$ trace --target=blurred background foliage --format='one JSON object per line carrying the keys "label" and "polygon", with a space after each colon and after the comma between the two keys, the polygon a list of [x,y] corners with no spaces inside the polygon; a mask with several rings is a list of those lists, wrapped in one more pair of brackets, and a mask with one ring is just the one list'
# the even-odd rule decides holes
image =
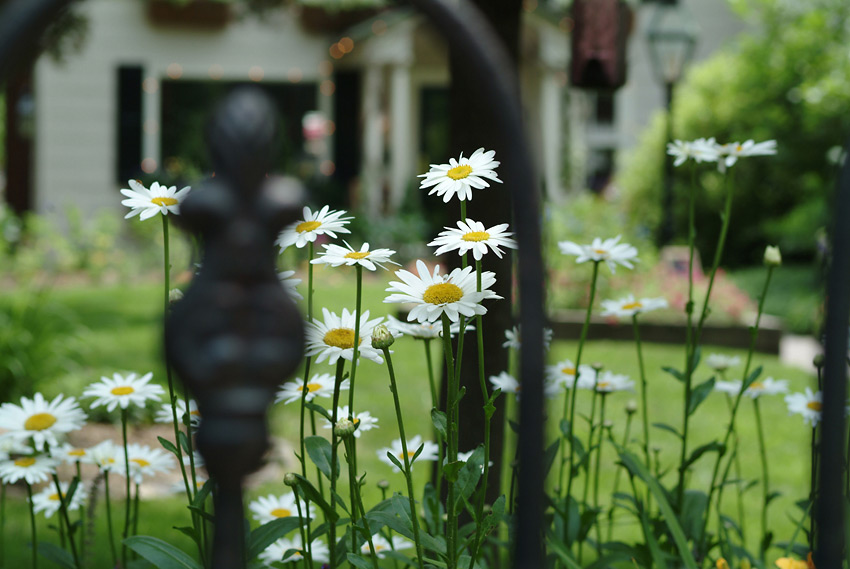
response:
{"label": "blurred background foliage", "polygon": [[[828,203],[835,186],[837,167],[850,126],[850,60],[847,49],[850,38],[850,4],[843,0],[816,0],[808,2],[790,2],[779,0],[735,0],[732,4],[752,29],[705,62],[694,66],[677,91],[674,103],[674,138],[686,140],[713,136],[720,142],[777,139],[778,154],[774,157],[751,159],[732,168],[731,182],[736,192],[725,260],[732,267],[759,262],[766,243],[779,245],[786,260],[811,261],[817,258],[820,243],[817,229],[827,225]],[[653,235],[660,219],[662,156],[658,150],[664,145],[664,116],[657,115],[621,171],[617,182],[623,193],[621,206],[632,226]],[[687,224],[687,195],[695,179],[697,190],[697,245],[704,259],[711,258],[719,230],[723,193],[722,176],[708,164],[694,169],[690,164],[676,169],[676,235],[684,242]]]}

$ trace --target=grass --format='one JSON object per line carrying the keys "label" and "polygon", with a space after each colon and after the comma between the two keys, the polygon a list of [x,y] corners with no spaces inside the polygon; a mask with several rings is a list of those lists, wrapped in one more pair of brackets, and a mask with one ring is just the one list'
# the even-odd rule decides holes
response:
{"label": "grass", "polygon": [[[61,392],[78,395],[86,384],[117,371],[154,372],[155,378],[164,382],[164,369],[161,360],[161,290],[157,284],[140,283],[126,286],[57,289],[51,294],[54,301],[68,310],[82,325],[76,336],[85,356],[74,371],[40,387],[47,397]],[[770,524],[779,541],[789,537],[794,529],[788,514],[797,515],[792,504],[808,493],[809,439],[811,432],[798,416],[789,418],[781,397],[766,398],[762,405],[771,464],[771,488],[782,494],[771,506]],[[398,437],[385,367],[366,361],[357,372],[357,407],[368,410],[379,419],[380,429],[364,434],[358,441],[359,469],[368,473],[363,493],[367,509],[382,498],[376,484],[381,479],[390,480],[392,490],[401,490],[404,479],[377,458],[378,449]],[[432,431],[423,344],[404,338],[392,346],[408,437],[418,434],[428,437]],[[683,367],[683,349],[677,345],[643,345],[650,392],[650,421],[681,428],[683,387],[676,379],[660,370],[662,366]],[[191,553],[192,544],[171,526],[189,525],[189,517],[180,498],[144,501],[139,533],[161,537]],[[711,394],[693,417],[691,449],[721,436],[730,416],[723,395]],[[336,310],[354,305],[354,286],[344,281],[354,272],[316,268],[316,306]],[[583,362],[599,362],[606,368],[638,378],[636,351],[631,343],[593,342],[586,346]],[[6,558],[9,567],[24,567],[29,563],[28,524],[23,503],[19,496],[10,500]],[[742,479],[759,479],[760,470],[752,408],[749,400],[743,400],[739,421]],[[665,485],[673,486],[680,447],[675,436],[655,427],[650,436],[662,465]],[[275,436],[294,446],[298,441],[298,405],[277,405],[271,409],[270,422]],[[788,378],[793,392],[813,383],[806,373],[781,365],[776,357],[756,354],[752,367],[763,366],[763,377]],[[749,551],[756,551],[761,489],[757,485],[744,494]],[[617,393],[609,396],[606,417],[613,421],[613,438],[622,441],[625,418],[624,405],[637,394]],[[393,311],[381,302],[385,281],[371,278],[364,283],[364,307],[374,318]],[[610,502],[616,459],[612,448],[605,446],[600,485],[604,505]],[[715,454],[707,454],[697,462],[690,488],[706,488]],[[575,356],[577,344],[558,340],[548,356],[551,363]],[[108,566],[103,543],[104,517],[98,509],[96,560],[92,567]],[[549,407],[549,440],[555,440],[563,402],[555,399]],[[250,488],[249,497],[286,491],[279,480]],[[419,496],[430,469],[425,464],[413,469]],[[643,436],[638,419],[632,424],[632,451],[640,457],[638,441]],[[725,493],[724,512],[735,512],[735,490],[732,486]],[[618,515],[616,523],[625,527],[626,535],[638,535],[625,515]],[[704,355],[715,351],[745,357],[744,351],[703,347]],[[582,393],[579,400],[580,414],[588,414],[590,396]],[[694,381],[704,381],[709,375],[704,366],[699,368]],[[579,421],[578,437],[586,441],[586,422]],[[41,519],[40,536],[48,536],[47,522]],[[296,468],[292,457],[283,463],[284,470]],[[313,370],[330,373],[331,367],[321,363]],[[340,495],[348,496],[346,481],[342,480]],[[439,350],[434,350],[434,363],[440,365]],[[581,478],[576,487],[581,490],[584,482]]]}
{"label": "grass", "polygon": [[[786,330],[792,333],[817,336],[824,319],[823,302],[825,295],[825,279],[814,264],[786,264],[775,268],[770,291],[765,302],[765,313],[781,317]],[[729,273],[729,278],[752,298],[757,300],[763,287],[765,268],[756,266],[736,270]]]}

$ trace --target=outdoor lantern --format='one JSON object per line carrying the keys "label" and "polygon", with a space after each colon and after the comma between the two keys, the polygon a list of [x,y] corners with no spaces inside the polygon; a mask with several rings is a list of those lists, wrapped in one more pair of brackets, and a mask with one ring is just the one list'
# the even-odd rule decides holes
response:
{"label": "outdoor lantern", "polygon": [[571,13],[574,24],[572,35],[570,71],[570,81],[574,87],[590,89],[617,89],[626,83],[626,44],[632,25],[632,11],[624,0],[574,0]]}
{"label": "outdoor lantern", "polygon": [[697,28],[696,23],[690,11],[676,0],[658,0],[648,27],[647,36],[653,70],[658,80],[666,85],[674,84],[680,80],[685,68],[692,58],[697,36]]}

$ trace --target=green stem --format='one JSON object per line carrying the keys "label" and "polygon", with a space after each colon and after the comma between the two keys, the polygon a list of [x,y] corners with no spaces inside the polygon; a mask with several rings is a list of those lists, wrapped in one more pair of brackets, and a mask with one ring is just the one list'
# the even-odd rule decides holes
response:
{"label": "green stem", "polygon": [[[588,508],[588,495],[591,482],[591,456],[593,452],[593,438],[596,428],[595,424],[596,404],[597,397],[599,393],[597,389],[599,373],[597,369],[595,380],[591,395],[591,408],[590,421],[587,445],[587,457],[585,467],[584,485],[582,495],[582,503],[586,512]],[[582,560],[582,555],[584,540],[578,542],[578,559]]]}
{"label": "green stem", "polygon": [[[332,451],[330,473],[331,471],[330,484],[330,503],[331,511],[336,511],[336,482],[339,474],[337,470],[338,458],[338,438],[335,427],[338,420],[338,409],[340,386],[343,380],[344,362],[346,361],[341,357],[337,360],[332,412]],[[329,545],[332,553],[330,557],[330,565],[331,569],[336,568],[336,557],[333,553],[336,547],[336,523],[329,523],[328,534],[329,532]]]}
{"label": "green stem", "polygon": [[6,484],[0,484],[0,567],[5,567],[5,525],[6,517],[5,513],[6,509]]}
{"label": "green stem", "polygon": [[[763,505],[761,515],[761,522],[762,536],[767,535],[768,528],[767,513],[769,502],[769,476],[767,454],[763,426],[758,398],[754,398],[753,402],[755,414],[763,479]],[[765,561],[766,549],[760,547],[760,557],[764,565]]]}
{"label": "green stem", "polygon": [[[607,393],[603,392],[601,395],[600,414],[600,422],[597,453],[595,470],[593,496],[594,507],[597,512],[601,512],[599,501],[599,482],[601,475],[601,466],[602,444],[604,435],[605,409],[606,397]],[[598,514],[595,523],[597,536],[596,549],[598,558],[602,556],[602,529]]]}
{"label": "green stem", "polygon": [[[570,402],[568,432],[562,444],[562,459],[559,477],[560,487],[564,488],[564,472],[563,449],[568,443],[570,448],[569,455],[569,466],[570,470],[566,485],[566,501],[564,505],[565,511],[569,513],[569,503],[572,493],[572,486],[574,477],[572,473],[575,453],[573,442],[576,396],[578,389],[582,351],[587,337],[596,289],[600,261],[594,261],[588,308],[586,314],[580,337],[575,365],[575,377],[573,386],[570,396]],[[567,542],[569,534],[569,516],[564,522],[564,542],[567,547],[571,545]]]}
{"label": "green stem", "polygon": [[34,509],[32,488],[30,484],[26,483],[27,492],[31,526],[32,548],[32,568],[37,569],[38,565],[37,538],[36,521]]}
{"label": "green stem", "polygon": [[641,385],[642,418],[644,435],[644,452],[646,460],[647,471],[651,471],[650,440],[650,436],[648,416],[648,387],[642,353],[642,349],[638,323],[638,313],[635,313],[632,318],[639,366]]}
{"label": "green stem", "polygon": [[[612,493],[612,501],[608,516],[609,522],[607,541],[611,541],[613,536],[614,499],[614,496],[618,493],[620,476],[621,476],[622,468],[617,468],[615,474],[614,483]],[[626,449],[628,443],[633,413],[627,413],[626,424],[621,446]]]}
{"label": "green stem", "polygon": [[128,409],[121,409],[122,434],[125,470],[125,517],[124,528],[122,534],[122,545],[121,549],[122,567],[126,569],[127,563],[127,548],[124,542],[129,535],[130,523],[131,491],[131,473],[129,465],[127,429],[127,421]]}
{"label": "green stem", "polygon": [[134,502],[133,525],[133,535],[138,535],[138,524],[140,508],[140,498],[139,491],[140,487],[139,483],[135,483]]}
{"label": "green stem", "polygon": [[303,558],[304,564],[304,568],[308,569],[312,567],[312,549],[309,545],[311,540],[310,533],[309,506],[309,501],[305,498],[305,512],[302,514],[301,501],[297,488],[293,488],[293,492],[295,499],[297,512],[299,520],[299,531],[304,552]]}
{"label": "green stem", "polygon": [[390,389],[392,393],[402,449],[403,459],[403,464],[405,468],[404,476],[406,481],[413,528],[414,539],[416,547],[419,568],[424,569],[424,558],[422,545],[420,535],[420,530],[414,494],[412,475],[412,471],[404,427],[402,413],[394,371],[390,352],[388,348],[382,349],[386,362],[390,380]]}
{"label": "green stem", "polygon": [[[60,498],[60,515],[61,517],[59,525],[60,529],[60,537],[63,537],[61,529],[63,525],[67,528],[71,552],[75,567],[80,568],[81,566],[75,542],[73,536],[72,527],[67,508],[67,500],[61,489],[60,482],[57,474],[53,473],[52,477],[57,493]],[[48,447],[47,453],[50,457],[50,451]]]}
{"label": "green stem", "polygon": [[[356,298],[354,332],[352,360],[350,376],[349,393],[348,418],[353,422],[355,417],[354,404],[355,382],[359,352],[360,336],[360,319],[362,303],[362,265],[355,263],[356,275]],[[358,510],[353,504],[356,497],[356,474],[357,470],[356,457],[356,448],[353,448],[350,454],[349,473],[351,479],[350,490],[350,498],[352,505],[350,520],[352,540],[352,545],[357,542],[354,540]],[[356,442],[350,446],[355,447]],[[358,554],[357,550],[352,553]]]}
{"label": "green stem", "polygon": [[[349,467],[350,479],[350,484],[352,488],[352,519],[354,516],[355,512],[360,512],[364,530],[365,538],[369,546],[370,558],[374,569],[379,569],[377,561],[377,555],[373,541],[372,534],[361,499],[360,485],[357,481],[352,469]],[[355,438],[353,433],[342,437],[346,452],[350,456],[355,455]],[[351,536],[353,553],[357,554],[361,551],[357,547],[356,531],[355,533],[356,526],[352,524]],[[416,519],[415,510],[410,513],[414,519]],[[416,521],[414,521],[414,527],[416,527]]]}
{"label": "green stem", "polygon": [[431,348],[430,344],[432,340],[426,337],[423,341],[425,349],[425,355],[427,367],[429,383],[432,401],[432,408],[439,408],[439,399],[433,369],[433,365],[431,353]]}
{"label": "green stem", "polygon": [[[80,549],[80,558],[84,564],[86,557],[85,554],[85,532],[83,528],[85,527],[85,502],[81,502],[79,509],[79,526],[78,530],[80,537],[79,545]],[[75,460],[75,465],[76,477],[82,484],[81,471],[81,465],[79,460]],[[0,567],[4,566],[2,555],[0,555]],[[79,487],[77,491],[83,491]],[[2,522],[0,522],[0,526],[2,526]]]}
{"label": "green stem", "polygon": [[[448,381],[446,405],[447,419],[447,464],[454,464],[457,460],[458,428],[456,415],[457,403],[457,381],[451,346],[451,323],[449,318],[444,312],[442,316],[444,349],[446,361]],[[455,485],[453,480],[447,478],[447,501],[446,505],[447,519],[446,533],[447,549],[447,569],[456,569],[456,561],[457,547],[456,543],[458,523],[455,505]],[[464,336],[460,333],[459,344]]]}
{"label": "green stem", "polygon": [[109,482],[109,471],[104,471],[104,475],[105,495],[108,536],[113,563],[113,567],[118,566],[118,561],[115,543],[113,528]]}

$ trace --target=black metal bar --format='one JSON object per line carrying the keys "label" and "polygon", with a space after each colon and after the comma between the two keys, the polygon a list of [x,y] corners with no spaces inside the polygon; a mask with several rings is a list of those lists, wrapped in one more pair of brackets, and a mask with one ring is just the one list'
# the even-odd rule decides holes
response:
{"label": "black metal bar", "polygon": [[501,166],[501,176],[514,195],[514,214],[519,251],[519,276],[520,321],[524,337],[519,370],[524,392],[520,404],[519,462],[520,478],[513,569],[538,569],[544,566],[542,522],[544,509],[543,490],[543,329],[545,322],[543,303],[543,264],[541,251],[540,192],[524,131],[516,79],[504,48],[487,21],[471,3],[465,0],[450,3],[445,0],[410,0],[411,4],[424,13],[452,46],[452,51],[465,60],[469,74],[474,76],[481,96],[481,104],[487,106],[502,135],[501,147],[510,149]]}
{"label": "black metal bar", "polygon": [[5,5],[0,13],[0,82],[1,84],[17,63],[21,55],[32,53],[32,49],[41,38],[43,30],[70,4],[72,0],[12,0]]}
{"label": "black metal bar", "polygon": [[846,434],[845,413],[847,385],[848,318],[850,314],[850,224],[846,223],[850,216],[850,162],[847,158],[850,147],[849,141],[845,149],[845,159],[838,182],[835,199],[835,215],[832,230],[832,256],[827,289],[826,332],[822,412],[820,434],[818,491],[815,508],[818,541],[815,545],[814,560],[816,567],[825,568],[842,567],[845,553],[845,532],[843,478],[847,473],[843,472]]}

